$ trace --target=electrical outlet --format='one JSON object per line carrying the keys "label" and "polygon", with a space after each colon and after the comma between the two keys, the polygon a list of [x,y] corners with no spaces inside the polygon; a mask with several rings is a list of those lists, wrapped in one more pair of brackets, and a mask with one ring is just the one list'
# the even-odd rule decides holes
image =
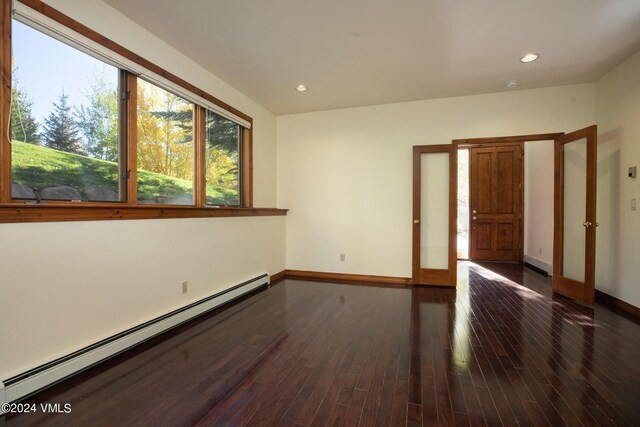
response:
{"label": "electrical outlet", "polygon": [[188,281],[183,281],[182,284],[182,294],[186,294],[188,291]]}
{"label": "electrical outlet", "polygon": [[340,261],[345,261],[346,257],[345,254],[340,254]]}

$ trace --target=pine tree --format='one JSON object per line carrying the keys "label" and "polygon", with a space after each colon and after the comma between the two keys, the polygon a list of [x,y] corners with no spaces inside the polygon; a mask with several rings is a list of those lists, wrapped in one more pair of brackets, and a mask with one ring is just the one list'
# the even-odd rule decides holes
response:
{"label": "pine tree", "polygon": [[85,151],[80,137],[78,136],[79,130],[72,117],[71,107],[67,103],[68,98],[63,92],[58,103],[53,103],[54,108],[46,119],[43,128],[42,138],[45,146],[61,151],[84,155]]}
{"label": "pine tree", "polygon": [[235,123],[213,112],[208,111],[206,118],[206,127],[207,141],[210,147],[216,147],[225,150],[230,153],[237,153],[238,149],[239,131],[239,126]]}
{"label": "pine tree", "polygon": [[38,125],[33,115],[32,110],[33,102],[28,98],[25,90],[14,84],[12,88],[11,123],[11,135],[12,139],[29,143],[39,145],[40,141],[40,137],[38,134]]}
{"label": "pine tree", "polygon": [[216,186],[232,189],[236,189],[238,185],[239,141],[240,126],[235,123],[213,112],[208,111],[206,117],[206,137],[207,145],[205,163],[205,172],[208,183],[215,183]]}

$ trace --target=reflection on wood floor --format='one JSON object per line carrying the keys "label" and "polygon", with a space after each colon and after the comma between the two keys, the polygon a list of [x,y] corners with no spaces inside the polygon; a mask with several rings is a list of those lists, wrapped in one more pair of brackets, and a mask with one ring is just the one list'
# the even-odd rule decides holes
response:
{"label": "reflection on wood floor", "polygon": [[194,321],[28,399],[29,402],[71,403],[71,414],[26,414],[0,417],[0,425],[126,425],[208,426],[229,425],[364,425],[493,425],[640,425],[640,326],[600,306],[590,309],[551,296],[549,279],[514,264],[479,265],[462,261],[457,289],[435,288],[396,289],[287,280],[224,311]]}

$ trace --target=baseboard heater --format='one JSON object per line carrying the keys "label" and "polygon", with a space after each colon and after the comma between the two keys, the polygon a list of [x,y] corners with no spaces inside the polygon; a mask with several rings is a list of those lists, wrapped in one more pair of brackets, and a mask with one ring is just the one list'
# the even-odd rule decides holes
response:
{"label": "baseboard heater", "polygon": [[164,332],[261,287],[269,286],[270,276],[265,273],[220,292],[129,329],[62,357],[7,379],[0,382],[0,403],[9,403],[17,401],[93,366],[157,335]]}

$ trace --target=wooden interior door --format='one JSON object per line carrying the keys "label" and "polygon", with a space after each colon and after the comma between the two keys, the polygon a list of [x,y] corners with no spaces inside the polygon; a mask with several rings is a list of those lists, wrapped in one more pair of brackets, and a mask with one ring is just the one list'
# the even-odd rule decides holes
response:
{"label": "wooden interior door", "polygon": [[413,217],[412,284],[456,286],[457,276],[456,242],[457,204],[457,147],[452,144],[446,145],[413,146]]}
{"label": "wooden interior door", "polygon": [[523,143],[514,145],[497,147],[470,147],[470,223],[469,256],[471,260],[486,261],[522,261],[522,236],[523,170],[522,165]]}
{"label": "wooden interior door", "polygon": [[554,160],[555,165],[554,188],[554,246],[552,287],[554,292],[587,304],[593,304],[595,290],[595,267],[596,221],[596,204],[597,128],[595,125],[556,138]]}

